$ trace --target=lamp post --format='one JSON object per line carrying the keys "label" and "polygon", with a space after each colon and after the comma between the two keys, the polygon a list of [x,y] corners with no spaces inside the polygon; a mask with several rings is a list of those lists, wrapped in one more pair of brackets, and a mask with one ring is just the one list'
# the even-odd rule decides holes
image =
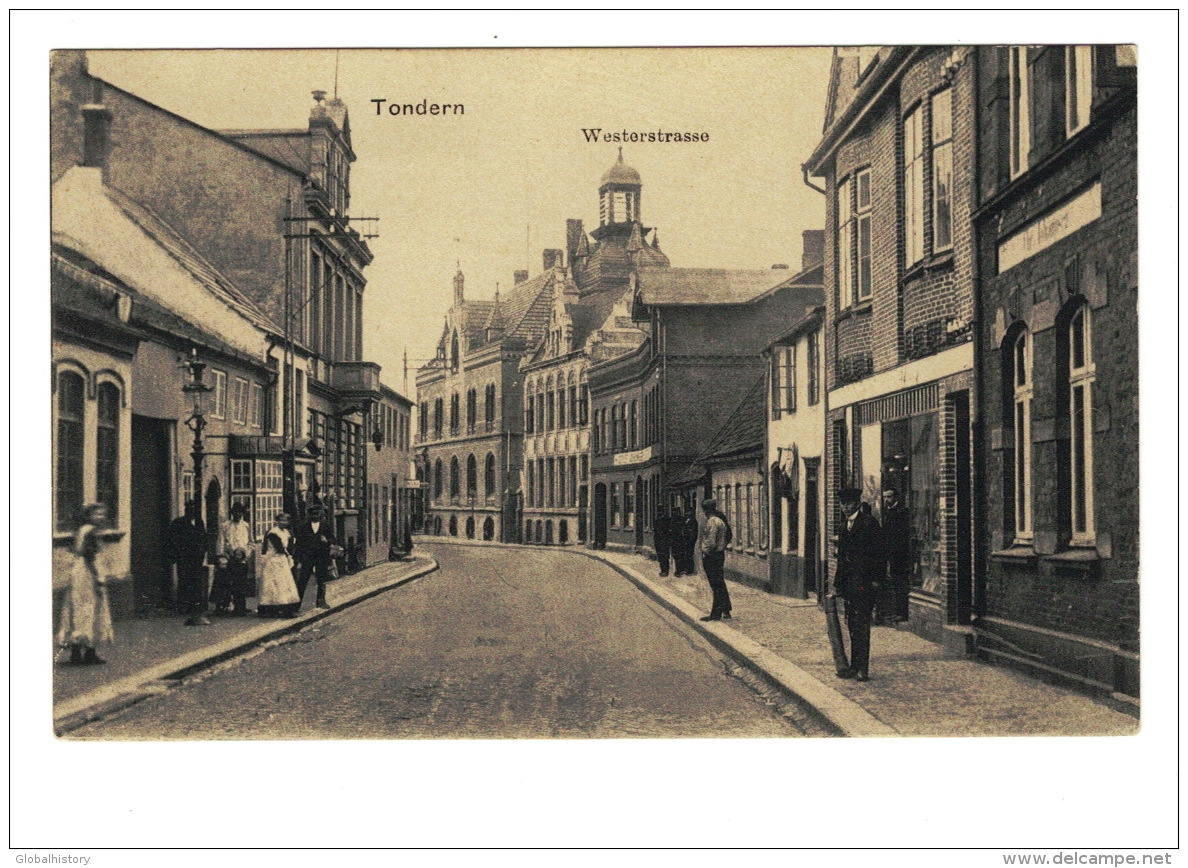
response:
{"label": "lamp post", "polygon": [[190,381],[183,385],[182,391],[192,402],[191,414],[184,423],[194,434],[191,454],[194,466],[194,480],[193,499],[201,505],[203,465],[205,456],[203,433],[206,424],[205,415],[203,411],[203,396],[208,392],[212,391],[213,387],[203,382],[203,374],[206,364],[198,360],[197,348],[192,348],[190,356],[184,363],[190,374]]}

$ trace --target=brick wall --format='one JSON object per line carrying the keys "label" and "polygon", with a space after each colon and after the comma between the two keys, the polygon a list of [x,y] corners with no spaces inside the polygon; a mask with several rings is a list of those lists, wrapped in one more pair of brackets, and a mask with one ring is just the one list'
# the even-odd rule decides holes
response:
{"label": "brick wall", "polygon": [[[1082,133],[1080,147],[1063,152],[1059,164],[1039,182],[1018,181],[1016,195],[1004,194],[998,212],[985,221],[980,245],[985,275],[979,334],[983,347],[981,374],[985,389],[984,410],[988,432],[984,447],[985,550],[998,550],[1011,543],[1009,473],[1014,461],[1002,349],[1013,336],[1016,318],[1032,331],[1034,344],[1033,451],[1033,516],[1036,557],[1018,563],[992,558],[986,569],[986,615],[1115,645],[1128,651],[1138,651],[1138,429],[1136,115],[1132,102]],[[1073,569],[1045,556],[1068,548],[1068,467],[1069,433],[1066,386],[1061,371],[1063,321],[1060,312],[1084,296],[1092,310],[1092,345],[1096,368],[1093,454],[1097,561],[1091,568]],[[997,242],[1039,218],[1096,180],[1102,184],[1102,214],[1096,221],[997,275]],[[1081,665],[1068,650],[1042,647],[1046,664],[1071,671]],[[1043,643],[1042,638],[1015,636],[1013,641]],[[1082,646],[1079,653],[1107,655]],[[1115,689],[1138,690],[1135,682]]]}

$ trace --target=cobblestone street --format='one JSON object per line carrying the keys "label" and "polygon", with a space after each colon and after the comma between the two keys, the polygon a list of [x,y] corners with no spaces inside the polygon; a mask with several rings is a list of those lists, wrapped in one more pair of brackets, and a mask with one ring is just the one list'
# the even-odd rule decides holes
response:
{"label": "cobblestone street", "polygon": [[799,735],[798,728],[763,704],[748,687],[728,675],[722,656],[607,566],[569,553],[440,545],[430,551],[442,564],[439,572],[323,620],[233,664],[220,667],[167,694],[139,704],[107,720],[75,731],[71,737],[137,739],[599,737],[751,737]]}

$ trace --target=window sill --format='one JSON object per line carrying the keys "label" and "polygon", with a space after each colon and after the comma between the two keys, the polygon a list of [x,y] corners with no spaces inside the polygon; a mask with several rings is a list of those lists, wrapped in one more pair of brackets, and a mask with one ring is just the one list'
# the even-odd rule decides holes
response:
{"label": "window sill", "polygon": [[1038,557],[1032,545],[1014,545],[1007,549],[991,552],[989,556],[991,560],[1001,563],[1012,563],[1024,565],[1033,565],[1038,561]]}
{"label": "window sill", "polygon": [[839,311],[835,319],[836,323],[854,316],[858,316],[870,313],[873,306],[873,299],[865,299],[860,302],[852,303]]}
{"label": "window sill", "polygon": [[1079,573],[1086,577],[1095,577],[1098,573],[1101,563],[1105,560],[1095,548],[1074,548],[1042,557],[1043,562],[1051,567],[1065,571]]}

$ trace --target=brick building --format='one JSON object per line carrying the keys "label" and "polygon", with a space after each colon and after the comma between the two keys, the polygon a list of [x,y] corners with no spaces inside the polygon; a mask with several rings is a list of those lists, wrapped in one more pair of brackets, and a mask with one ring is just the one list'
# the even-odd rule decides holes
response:
{"label": "brick building", "polygon": [[980,531],[977,550],[986,572],[977,594],[976,647],[981,655],[1132,698],[1139,694],[1138,480],[1137,181],[1136,72],[1133,47],[1101,46],[988,47],[977,49],[977,88],[979,205],[976,215],[980,296],[977,316],[982,428],[978,442]]}
{"label": "brick building", "polygon": [[[216,386],[216,400],[249,421],[230,420],[224,462],[212,463],[200,495],[208,503],[208,523],[223,521],[232,500],[251,502],[256,529],[280,506],[297,513],[316,500],[332,509],[336,534],[349,551],[343,567],[361,564],[366,528],[367,439],[380,398],[379,366],[364,360],[362,340],[363,271],[373,256],[349,216],[350,165],[354,160],[346,105],[316,91],[307,126],[285,130],[211,130],[89,74],[83,52],[54,53],[51,71],[51,178],[57,183],[76,165],[100,157],[104,188],[128,203],[122,210],[188,272],[224,298],[235,295],[257,320],[266,375],[217,365],[208,371]],[[166,495],[156,519],[133,523],[149,529],[177,514],[184,494],[184,475],[172,468],[167,475],[159,454],[163,442],[175,443],[176,411],[164,397],[132,423],[150,433],[133,439],[132,467],[153,467]],[[147,379],[143,399],[173,391],[176,372],[162,357],[157,368],[138,362],[134,373]],[[235,317],[178,309],[180,330],[232,328]]]}
{"label": "brick building", "polygon": [[372,416],[375,422],[368,439],[367,482],[367,521],[365,563],[372,564],[387,560],[392,546],[402,543],[406,520],[411,525],[413,508],[411,491],[416,490],[414,473],[410,472],[412,454],[411,447],[411,422],[413,402],[381,382],[381,400],[373,409]]}
{"label": "brick building", "polygon": [[827,404],[826,536],[836,536],[836,490],[847,485],[858,486],[877,514],[883,488],[895,486],[911,509],[916,557],[912,577],[911,628],[929,638],[966,644],[973,605],[971,404],[973,384],[974,248],[970,218],[974,205],[973,166],[974,66],[969,50],[936,46],[836,50],[831,71],[824,136],[805,165],[807,174],[824,178],[827,203],[824,322]]}
{"label": "brick building", "polygon": [[545,271],[533,278],[520,280],[505,299],[475,300],[465,298],[464,276],[460,270],[455,274],[453,304],[447,314],[434,359],[419,369],[416,379],[419,410],[418,460],[422,467],[427,490],[425,528],[427,533],[510,542],[519,541],[523,502],[521,483],[524,443],[524,408],[519,365],[547,332],[556,297],[564,295],[567,276],[551,249],[544,254]]}
{"label": "brick building", "polygon": [[[524,392],[523,538],[525,542],[561,545],[586,542],[588,534],[590,426],[586,342],[593,328],[600,324],[596,319],[598,306],[579,304],[578,286],[567,276],[554,285],[562,290],[554,295],[548,328],[532,354],[525,356],[520,368]],[[562,254],[560,250],[552,252],[556,262]]]}
{"label": "brick building", "polygon": [[593,544],[652,549],[651,521],[660,505],[693,507],[709,493],[704,487],[689,483],[688,467],[696,463],[736,407],[739,388],[749,386],[763,371],[762,349],[821,302],[821,286],[804,273],[781,280],[779,270],[640,268],[630,275],[630,316],[643,332],[637,347],[627,353],[592,364],[589,373],[593,419]]}

